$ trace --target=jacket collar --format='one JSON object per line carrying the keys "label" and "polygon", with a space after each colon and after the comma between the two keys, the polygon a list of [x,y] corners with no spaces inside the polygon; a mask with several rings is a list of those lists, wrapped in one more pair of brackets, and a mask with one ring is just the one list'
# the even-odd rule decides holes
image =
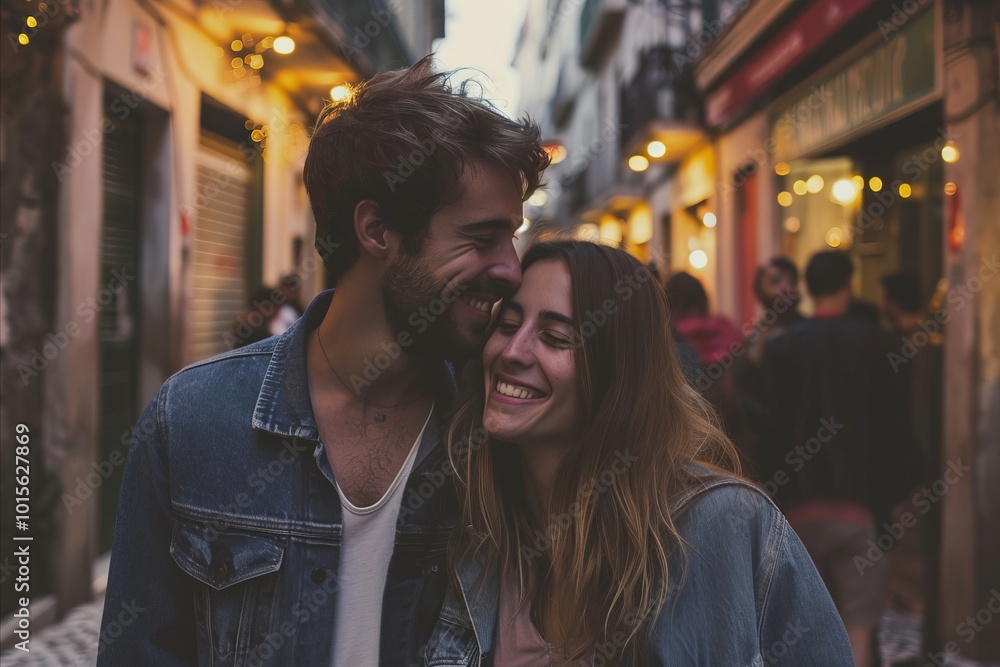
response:
{"label": "jacket collar", "polygon": [[[331,303],[334,291],[330,289],[319,293],[309,305],[302,316],[284,333],[277,337],[253,413],[252,427],[280,436],[319,441],[318,427],[313,412],[308,386],[306,350],[309,335],[323,320]],[[441,399],[451,400],[456,391],[455,369],[449,362],[442,362],[445,387],[434,411],[440,415],[447,410]],[[419,458],[423,458],[428,448],[440,438],[433,419],[425,433]]]}
{"label": "jacket collar", "polygon": [[486,655],[491,651],[494,638],[498,611],[499,589],[499,573],[496,569],[483,577],[483,566],[480,561],[473,559],[462,564],[458,569],[458,577],[462,596],[467,609],[474,633],[480,649],[480,655]]}

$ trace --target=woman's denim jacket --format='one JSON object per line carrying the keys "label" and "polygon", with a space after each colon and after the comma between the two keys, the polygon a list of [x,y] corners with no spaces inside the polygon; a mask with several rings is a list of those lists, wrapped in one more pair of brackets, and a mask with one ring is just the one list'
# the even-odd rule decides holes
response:
{"label": "woman's denim jacket", "polygon": [[[675,514],[684,510],[677,522],[679,532],[689,545],[687,572],[682,587],[672,584],[652,632],[654,664],[667,666],[756,667],[775,664],[791,667],[848,667],[854,664],[846,630],[817,571],[802,544],[771,500],[750,484],[729,476],[711,475],[680,496],[673,504]],[[449,588],[440,618],[424,654],[426,667],[492,666],[498,603],[496,576],[480,577],[480,566],[470,562],[459,570],[460,591]],[[613,665],[622,648],[611,639],[596,646],[591,665]],[[669,563],[673,574],[680,571],[676,550]]]}
{"label": "woman's denim jacket", "polygon": [[[351,613],[351,609],[337,609],[338,563],[343,521],[331,467],[321,443],[308,392],[305,351],[308,332],[323,319],[332,298],[331,289],[317,296],[304,314],[286,333],[194,364],[171,377],[145,409],[135,429],[125,468],[99,648],[98,665],[127,667],[228,666],[330,666],[335,613]],[[445,547],[454,525],[455,505],[439,430],[432,420],[427,428],[405,488],[383,598],[380,663],[383,667],[417,666],[446,591]],[[455,382],[449,368],[442,368],[443,384]]]}

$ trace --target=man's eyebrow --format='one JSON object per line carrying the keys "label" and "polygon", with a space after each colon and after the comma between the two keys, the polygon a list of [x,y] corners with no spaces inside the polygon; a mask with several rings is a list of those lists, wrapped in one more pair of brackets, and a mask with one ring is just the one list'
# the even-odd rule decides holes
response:
{"label": "man's eyebrow", "polygon": [[[571,327],[575,327],[576,323],[569,317],[559,312],[548,310],[539,311],[540,319],[548,319],[557,321],[565,324]],[[523,316],[523,307],[515,301],[508,299],[501,303],[500,311],[507,309],[513,310],[519,315]]]}
{"label": "man's eyebrow", "polygon": [[523,220],[516,218],[493,218],[469,224],[462,227],[462,231],[469,232],[498,231],[508,231],[512,233],[522,224]]}

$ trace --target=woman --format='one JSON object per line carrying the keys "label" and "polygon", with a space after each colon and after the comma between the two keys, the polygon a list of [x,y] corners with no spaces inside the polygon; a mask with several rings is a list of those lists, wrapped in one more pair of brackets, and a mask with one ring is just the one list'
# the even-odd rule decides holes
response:
{"label": "woman", "polygon": [[736,464],[733,448],[715,422],[705,401],[684,382],[674,351],[663,290],[640,263],[622,250],[584,242],[556,241],[532,246],[523,259],[523,282],[518,292],[500,305],[480,364],[472,364],[469,390],[448,428],[449,451],[461,497],[462,529],[455,537],[450,556],[456,576],[425,654],[427,665],[722,665],[852,665],[849,642],[833,604],[806,552],[768,497],[730,472]]}

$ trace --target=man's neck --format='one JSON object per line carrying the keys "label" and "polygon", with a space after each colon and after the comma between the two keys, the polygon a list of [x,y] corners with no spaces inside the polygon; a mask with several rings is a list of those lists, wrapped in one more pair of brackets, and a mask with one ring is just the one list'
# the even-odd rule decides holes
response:
{"label": "man's neck", "polygon": [[815,299],[814,306],[813,316],[819,318],[830,318],[843,316],[846,313],[849,300],[839,295],[834,295],[829,297],[820,297]]}
{"label": "man's neck", "polygon": [[308,360],[310,370],[315,370],[332,391],[338,384],[355,397],[373,405],[395,405],[412,398],[427,386],[426,363],[409,355],[398,344],[381,305],[381,295],[370,290],[357,290],[349,285],[338,285],[328,310],[317,330],[319,354],[310,356]]}

